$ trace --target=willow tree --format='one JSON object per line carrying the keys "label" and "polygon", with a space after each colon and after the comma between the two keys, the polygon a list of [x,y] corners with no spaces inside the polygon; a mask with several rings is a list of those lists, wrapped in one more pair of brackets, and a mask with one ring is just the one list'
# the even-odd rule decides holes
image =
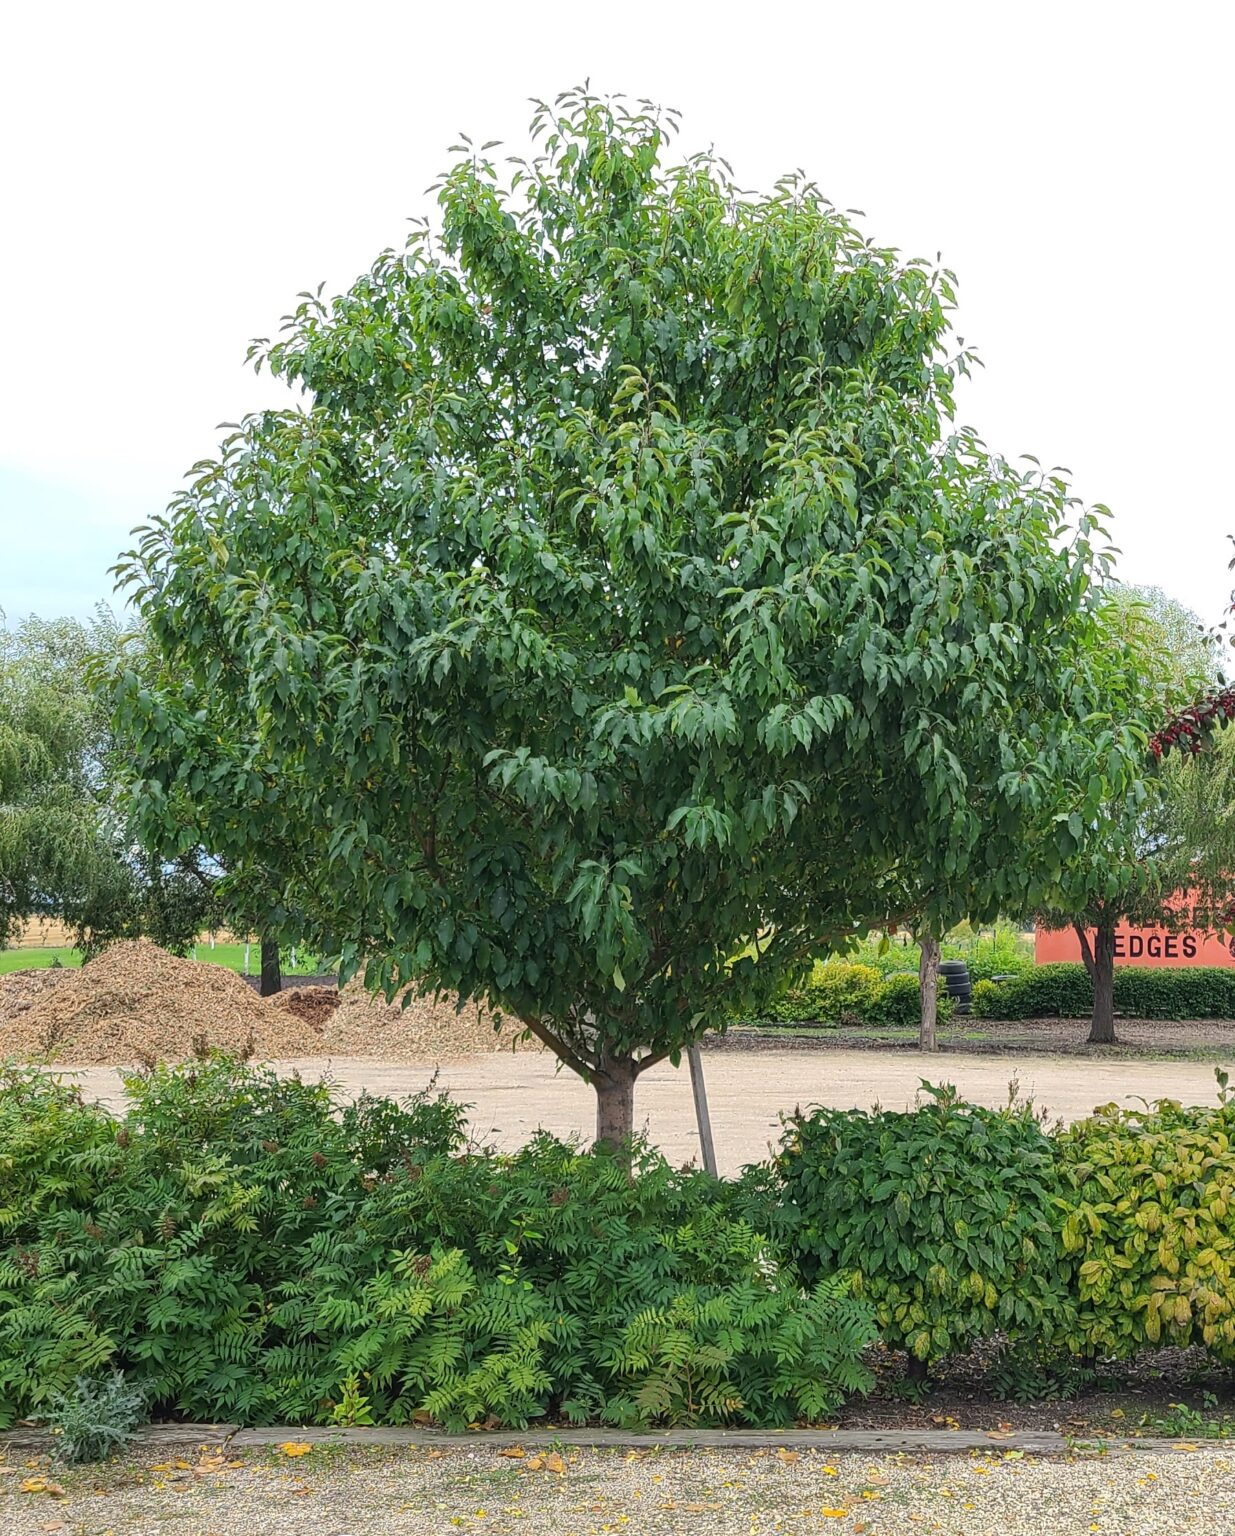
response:
{"label": "willow tree", "polygon": [[89,627],[72,620],[45,621],[32,617],[8,630],[0,614],[0,948],[11,939],[21,921],[35,915],[63,917],[72,922],[80,905],[107,886],[114,873],[101,772],[101,742],[106,734],[105,716],[84,680],[87,649],[108,631],[103,614]]}
{"label": "willow tree", "polygon": [[535,158],[502,163],[464,144],[439,186],[439,213],[332,302],[306,294],[276,343],[254,343],[253,358],[305,396],[243,421],[121,565],[162,659],[156,678],[118,668],[114,696],[143,790],[146,828],[170,851],[202,843],[238,869],[258,854],[318,944],[389,991],[410,980],[488,999],[596,1088],[599,1138],[630,1132],[635,1079],[741,1010],[754,1010],[821,949],[883,915],[902,860],[980,840],[965,746],[993,730],[999,745],[980,759],[1003,818],[1031,813],[1049,783],[1088,773],[1106,717],[1093,674],[1095,529],[1054,478],[1016,472],[948,424],[964,353],[949,349],[950,274],[873,246],[800,175],[759,196],[740,192],[714,157],[667,163],[670,116],[572,93],[535,112]]}

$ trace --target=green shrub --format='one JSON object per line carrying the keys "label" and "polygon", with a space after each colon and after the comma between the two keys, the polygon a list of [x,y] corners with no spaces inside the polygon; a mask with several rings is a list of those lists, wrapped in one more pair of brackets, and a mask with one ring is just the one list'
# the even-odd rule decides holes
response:
{"label": "green shrub", "polygon": [[[1235,970],[1214,967],[1144,968],[1116,965],[1114,983],[1114,1006],[1127,1016],[1156,1019],[1235,1019]],[[981,982],[974,992],[974,1010],[980,1017],[1007,1020],[1038,1017],[1061,1018],[1084,1018],[1092,1011],[1093,987],[1083,964],[1054,964],[1037,967],[989,989]]]}
{"label": "green shrub", "polygon": [[[766,1021],[784,1023],[817,1023],[827,1025],[866,1025],[882,1027],[917,1027],[920,1015],[917,975],[884,975],[872,966],[830,962],[816,966],[808,983],[768,1006]],[[952,1018],[953,1006],[941,978],[937,1022],[946,1023]]]}
{"label": "green shrub", "polygon": [[0,1061],[0,1240],[20,1245],[30,1240],[45,1212],[89,1200],[108,1166],[116,1132],[115,1122],[104,1110],[83,1103],[79,1090],[31,1067]]}
{"label": "green shrub", "polygon": [[1185,1108],[1164,1099],[1145,1109],[1123,1110],[1111,1103],[1065,1131],[1058,1139],[1057,1152],[1064,1184],[1062,1243],[1078,1275],[1079,1313],[1072,1347],[1124,1357],[1145,1345],[1206,1345],[1221,1361],[1235,1362],[1235,1105],[1226,1100],[1219,1108]]}
{"label": "green shrub", "polygon": [[[918,1029],[921,1013],[919,982],[917,975],[893,975],[883,980],[876,989],[867,1007],[866,1021],[873,1026],[906,1029]],[[946,1025],[953,1016],[953,1004],[940,977],[937,1004],[937,1024]]]}
{"label": "green shrub", "polygon": [[515,1426],[548,1414],[634,1425],[658,1421],[771,1423],[823,1416],[870,1379],[861,1357],[875,1336],[871,1309],[827,1277],[807,1290],[722,1184],[700,1173],[677,1172],[646,1150],[630,1163],[538,1138],[511,1158],[464,1147],[462,1109],[428,1091],[403,1106],[372,1098],[340,1108],[326,1085],[278,1079],[272,1072],[217,1060],[129,1078],[130,1106],[122,1120],[79,1108],[21,1077],[13,1091],[70,1169],[62,1176],[13,1113],[0,1112],[0,1158],[21,1168],[33,1213],[0,1251],[0,1424],[50,1408],[104,1368],[121,1369],[157,1414],[247,1422],[405,1423],[421,1412],[454,1429],[490,1415]]}
{"label": "green shrub", "polygon": [[866,965],[833,963],[815,967],[809,984],[803,991],[816,1008],[816,1015],[821,1021],[844,1022],[850,1017],[863,1018],[873,995],[881,980],[880,973],[874,968]]}
{"label": "green shrub", "polygon": [[880,971],[870,966],[831,962],[815,966],[809,981],[769,1005],[766,1012],[767,1019],[775,1022],[836,1024],[864,1021],[870,1002],[881,981]]}
{"label": "green shrub", "polygon": [[68,1465],[102,1461],[126,1447],[145,1418],[145,1400],[143,1391],[126,1382],[122,1373],[117,1371],[101,1380],[79,1377],[70,1392],[56,1396],[50,1403],[46,1421],[56,1438],[57,1459]]}
{"label": "green shrub", "polygon": [[955,955],[944,952],[942,959],[965,959],[972,985],[988,982],[995,976],[1006,975],[1019,975],[1033,970],[1035,962],[1032,953],[1019,949],[999,948],[993,952],[989,947],[984,947],[980,952],[963,955]]}
{"label": "green shrub", "polygon": [[[973,981],[1030,968],[1034,965],[1033,940],[1009,925],[1001,924],[992,939],[988,931],[976,935],[965,926],[953,931],[942,940],[941,958],[945,960],[965,960]],[[882,975],[911,971],[916,973],[920,962],[920,950],[918,944],[902,942],[904,935],[895,935],[886,941],[879,937],[871,937],[857,945],[845,956],[846,960],[876,969]]]}
{"label": "green shrub", "polygon": [[783,1236],[795,1249],[803,1274],[853,1275],[860,1294],[873,1302],[884,1341],[926,1361],[964,1350],[974,1339],[1000,1329],[1013,1341],[1054,1339],[1070,1327],[1069,1269],[1059,1256],[1059,1182],[1052,1145],[1027,1106],[991,1110],[959,1103],[953,1089],[924,1086],[930,1102],[910,1113],[814,1109],[791,1119],[776,1163],[789,1209]]}
{"label": "green shrub", "polygon": [[981,980],[973,983],[971,1002],[971,1014],[975,1017],[985,1019],[997,1019],[1003,1017],[1000,1011],[1001,1003],[998,995],[1006,983],[997,984],[989,980]]}

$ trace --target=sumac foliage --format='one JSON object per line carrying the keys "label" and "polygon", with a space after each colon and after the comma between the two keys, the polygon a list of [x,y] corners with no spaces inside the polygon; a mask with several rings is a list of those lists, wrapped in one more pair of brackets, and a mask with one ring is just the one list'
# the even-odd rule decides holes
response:
{"label": "sumac foliage", "polygon": [[0,1164],[15,1198],[0,1211],[0,1422],[48,1410],[83,1377],[118,1368],[157,1414],[247,1422],[404,1423],[420,1412],[453,1429],[490,1416],[517,1426],[549,1413],[621,1424],[782,1422],[823,1417],[871,1379],[861,1356],[875,1336],[870,1308],[826,1277],[808,1288],[706,1175],[674,1172],[659,1156],[586,1154],[542,1136],[509,1158],[464,1143],[460,1107],[428,1092],[402,1106],[374,1098],[341,1108],[326,1088],[219,1060],[128,1078],[132,1107],[117,1121],[34,1073],[13,1072],[0,1095]]}

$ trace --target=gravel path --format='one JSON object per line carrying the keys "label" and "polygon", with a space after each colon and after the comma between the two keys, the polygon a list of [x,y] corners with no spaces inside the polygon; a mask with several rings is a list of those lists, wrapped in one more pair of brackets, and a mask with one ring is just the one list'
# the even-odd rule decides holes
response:
{"label": "gravel path", "polygon": [[[822,1453],[677,1451],[607,1452],[565,1450],[560,1460],[501,1457],[496,1449],[472,1445],[447,1451],[395,1448],[221,1453],[214,1449],[177,1460],[155,1460],[158,1453],[103,1468],[57,1473],[38,1463],[0,1470],[0,1536],[341,1536],[447,1536],[456,1531],[496,1536],[591,1536],[625,1532],[672,1536],[720,1532],[744,1536],[829,1532],[898,1536],[917,1531],[999,1536],[1143,1536],[1193,1532],[1229,1536],[1235,1531],[1235,1449],[1199,1446],[1194,1451],[1048,1460],[1004,1452],[927,1458],[835,1456]],[[62,1491],[19,1491],[21,1481],[49,1479]]]}

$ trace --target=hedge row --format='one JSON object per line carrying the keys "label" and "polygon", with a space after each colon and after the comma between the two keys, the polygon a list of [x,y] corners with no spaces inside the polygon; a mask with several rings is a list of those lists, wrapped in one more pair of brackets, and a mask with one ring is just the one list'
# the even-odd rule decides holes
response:
{"label": "hedge row", "polygon": [[788,1119],[779,1156],[728,1182],[673,1168],[643,1147],[630,1162],[538,1137],[513,1157],[466,1145],[463,1109],[443,1098],[335,1104],[328,1089],[218,1060],[128,1078],[131,1105],[120,1119],[28,1069],[0,1072],[0,1425],[37,1413],[78,1378],[120,1368],[156,1415],[255,1423],[402,1424],[422,1415],[455,1429],[490,1417],[516,1427],[542,1417],[623,1424],[817,1421],[872,1381],[864,1356],[876,1338],[930,1363],[994,1332],[1039,1359],[1129,1354],[1147,1345],[1202,1345],[1235,1364],[1235,1104],[1189,1110],[1167,1101],[1135,1112],[1108,1106],[1068,1130],[1049,1134],[1029,1106],[979,1109],[938,1088],[913,1112],[814,1110]]}
{"label": "hedge row", "polygon": [[[920,1018],[919,982],[916,974],[883,974],[870,966],[831,963],[816,967],[810,982],[796,989],[769,1006],[759,1022],[916,1028]],[[941,981],[938,1022],[947,1023],[952,1015],[952,1004]]]}
{"label": "hedge row", "polygon": [[[1235,1019],[1235,969],[1202,967],[1186,968],[1138,968],[1116,967],[1114,977],[1114,1001],[1117,1009],[1128,1016],[1151,1019]],[[1042,965],[1001,983],[979,982],[973,988],[973,1013],[980,1018],[1008,1020],[1038,1017],[1083,1018],[1093,1007],[1093,986],[1083,964]]]}
{"label": "hedge row", "polygon": [[1045,1356],[1125,1356],[1152,1345],[1206,1345],[1222,1362],[1235,1363],[1235,1107],[1224,1091],[1219,1107],[1186,1109],[1168,1100],[1138,1111],[1108,1105],[1061,1133],[1048,1135],[1028,1105],[993,1111],[960,1103],[952,1090],[928,1089],[930,1102],[912,1113],[818,1110],[792,1118],[777,1165],[780,1240],[796,1252],[803,1276],[846,1274],[874,1306],[883,1338],[927,1362],[964,1348],[977,1337],[999,1330],[1013,1347]]}
{"label": "hedge row", "polygon": [[250,1423],[403,1424],[422,1414],[454,1430],[491,1417],[514,1427],[545,1416],[635,1426],[654,1422],[766,1424],[825,1417],[871,1380],[863,1355],[876,1338],[870,1306],[835,1279],[804,1287],[795,1270],[747,1220],[734,1190],[640,1150],[635,1166],[539,1137],[511,1158],[465,1146],[463,1109],[442,1098],[335,1105],[328,1090],[220,1060],[126,1079],[131,1106],[120,1120],[32,1070],[10,1069],[0,1085],[0,1427],[39,1411],[80,1377],[119,1368],[143,1394],[152,1415]]}

